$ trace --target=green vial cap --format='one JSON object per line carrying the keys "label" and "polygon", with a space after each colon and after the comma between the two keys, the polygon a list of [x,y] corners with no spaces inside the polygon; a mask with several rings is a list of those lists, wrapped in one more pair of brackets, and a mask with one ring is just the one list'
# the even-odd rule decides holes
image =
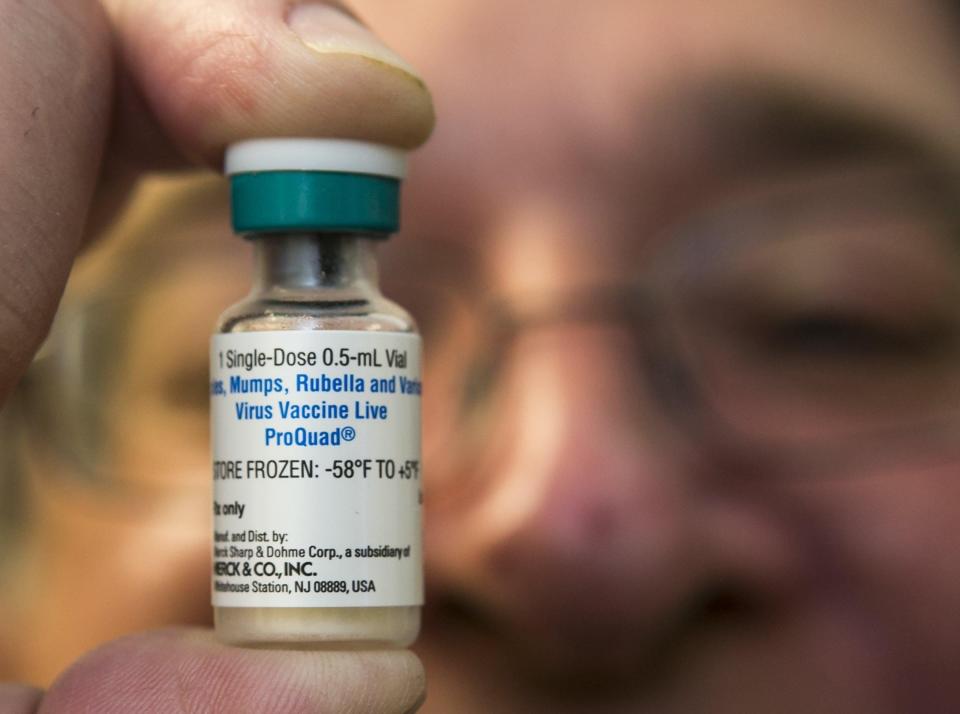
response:
{"label": "green vial cap", "polygon": [[231,178],[232,224],[237,233],[260,233],[297,231],[383,233],[394,233],[399,227],[400,180],[405,176],[406,160],[405,152],[391,147],[351,140],[331,139],[255,139],[231,145],[226,154],[225,171]]}

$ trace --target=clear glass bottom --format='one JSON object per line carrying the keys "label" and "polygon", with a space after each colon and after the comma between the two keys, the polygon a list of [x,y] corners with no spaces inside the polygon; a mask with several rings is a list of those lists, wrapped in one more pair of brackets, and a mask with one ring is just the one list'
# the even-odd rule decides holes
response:
{"label": "clear glass bottom", "polygon": [[258,608],[214,607],[215,628],[218,639],[229,644],[265,648],[274,647],[288,649],[354,649],[403,648],[413,644],[419,632],[421,609],[418,605],[402,607],[302,608]]}

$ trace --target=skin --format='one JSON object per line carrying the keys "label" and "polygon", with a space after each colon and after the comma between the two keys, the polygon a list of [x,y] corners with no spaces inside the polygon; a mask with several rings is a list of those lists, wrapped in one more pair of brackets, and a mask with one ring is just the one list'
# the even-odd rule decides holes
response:
{"label": "skin", "polygon": [[[676,433],[630,364],[629,334],[604,322],[561,321],[525,331],[513,342],[500,370],[496,397],[502,416],[479,452],[441,437],[452,408],[442,395],[425,401],[428,609],[417,652],[430,676],[426,712],[845,712],[946,711],[958,705],[960,566],[944,546],[956,537],[957,460],[880,463],[814,481],[750,478]],[[406,233],[384,258],[384,276],[404,273],[403,241],[437,242],[462,260],[446,270],[477,293],[555,301],[575,288],[609,284],[627,277],[679,220],[717,199],[814,170],[762,152],[758,163],[730,161],[708,119],[717,113],[708,87],[790,86],[812,106],[841,103],[875,126],[890,124],[951,166],[956,162],[960,96],[954,80],[956,36],[933,4],[903,1],[780,3],[744,1],[538,4],[423,1],[358,3],[361,14],[419,69],[435,97],[440,129],[415,162],[406,190]],[[405,711],[422,695],[422,669],[410,653],[253,653],[219,647],[194,630],[135,636],[101,647],[56,678],[73,658],[110,637],[160,624],[204,621],[206,604],[206,455],[201,438],[202,408],[164,403],[170,382],[187,364],[201,364],[211,317],[241,289],[244,269],[211,215],[173,237],[210,248],[158,280],[137,312],[121,386],[137,396],[140,419],[119,422],[118,472],[137,473],[151,497],[135,506],[37,478],[30,496],[39,529],[26,541],[29,567],[8,641],[17,643],[19,678],[50,685],[42,710],[59,711],[81,701],[92,711],[122,711],[136,701],[164,710],[175,696],[185,710],[256,710],[244,687],[259,688],[272,710]],[[62,20],[80,48],[30,54],[83,71],[91,114],[54,112],[43,130],[67,143],[62,151],[45,155],[42,143],[11,141],[0,147],[26,191],[0,190],[5,211],[24,223],[2,239],[14,261],[2,263],[0,384],[11,387],[43,334],[72,256],[83,237],[87,210],[108,212],[130,171],[191,158],[215,164],[226,141],[253,134],[342,134],[412,146],[425,139],[433,119],[428,95],[406,70],[338,53],[307,53],[282,31],[280,2],[204,5],[212,23],[263,13],[276,21],[243,25],[279,56],[196,29],[162,34],[152,28],[199,12],[186,2],[109,4],[123,58],[113,72],[99,48],[107,26],[94,4],[76,10],[83,23]],[[88,552],[109,553],[81,593],[85,623],[53,606],[78,580],[69,566]],[[133,552],[157,551],[156,573],[178,573],[155,584],[112,545],[120,536]],[[446,384],[459,344],[455,334],[429,368],[427,383]],[[3,97],[23,123],[34,91],[48,91],[48,83],[25,81],[20,93]],[[160,424],[182,453],[161,458],[147,437]],[[150,158],[129,151],[143,131],[168,138]],[[31,67],[13,47],[0,60],[0,77]],[[5,688],[0,696],[30,712],[36,691]],[[216,305],[209,315],[188,309],[175,325],[162,319],[172,305]],[[99,161],[106,161],[99,193],[89,190]],[[117,692],[101,686],[113,676],[130,684]],[[748,133],[725,138],[744,148],[756,139]],[[109,105],[118,117],[110,135],[104,128]],[[211,287],[212,270],[235,276]],[[720,586],[729,594],[723,605],[709,598]],[[30,210],[38,196],[57,211]],[[293,70],[263,72],[265,60]],[[176,67],[198,71],[181,83]],[[49,102],[70,89],[51,86]]]}

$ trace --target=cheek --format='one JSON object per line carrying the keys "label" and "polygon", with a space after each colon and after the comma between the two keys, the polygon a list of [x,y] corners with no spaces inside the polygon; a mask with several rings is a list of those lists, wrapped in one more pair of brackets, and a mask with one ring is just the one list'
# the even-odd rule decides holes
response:
{"label": "cheek", "polygon": [[903,655],[912,651],[926,658],[942,654],[941,662],[953,661],[960,636],[960,563],[953,546],[960,534],[960,464],[851,477],[809,485],[803,499],[810,532],[816,532],[819,548],[815,549],[815,568],[832,583],[843,584],[864,617],[873,616],[875,626],[899,643]]}

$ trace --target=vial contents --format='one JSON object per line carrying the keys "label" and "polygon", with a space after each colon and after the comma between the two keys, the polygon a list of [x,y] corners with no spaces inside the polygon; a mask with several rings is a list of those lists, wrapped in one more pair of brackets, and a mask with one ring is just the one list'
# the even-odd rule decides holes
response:
{"label": "vial contents", "polygon": [[[368,200],[370,191],[382,197],[384,176],[345,171],[360,157],[364,172],[380,147],[341,141],[261,140],[239,144],[240,168],[234,171],[234,223],[254,244],[257,277],[250,296],[225,312],[211,341],[211,404],[214,495],[213,576],[212,596],[217,635],[222,641],[253,646],[350,648],[410,645],[418,635],[423,595],[420,464],[420,340],[410,315],[378,292],[375,245],[392,226],[390,216]],[[254,184],[238,188],[236,180],[253,168]],[[394,171],[388,161],[373,162],[374,170]],[[310,187],[319,180],[325,188],[310,199]],[[270,199],[256,212],[243,200],[262,201]],[[300,150],[286,151],[295,142]]]}

